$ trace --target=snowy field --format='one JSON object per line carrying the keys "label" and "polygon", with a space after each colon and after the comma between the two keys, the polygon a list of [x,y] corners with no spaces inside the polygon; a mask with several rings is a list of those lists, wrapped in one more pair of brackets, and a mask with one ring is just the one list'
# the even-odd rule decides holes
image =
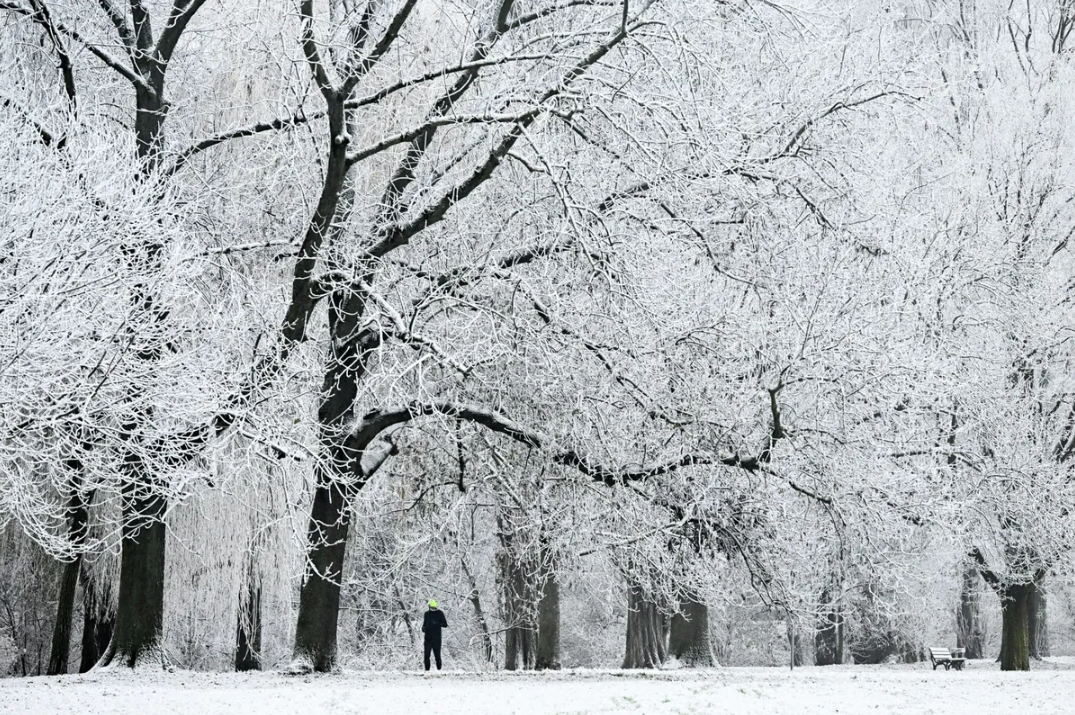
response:
{"label": "snowy field", "polygon": [[83,676],[0,680],[0,714],[163,715],[167,713],[276,715],[349,714],[392,715],[510,715],[668,714],[907,713],[1031,713],[1043,715],[1075,712],[1075,673],[1070,662],[1057,660],[1028,673],[1001,673],[994,664],[974,663],[964,672],[931,671],[928,665],[879,667],[800,668],[793,672],[775,668],[730,668],[701,672],[568,671],[559,673],[374,673],[297,677],[274,674],[148,673],[96,673]]}

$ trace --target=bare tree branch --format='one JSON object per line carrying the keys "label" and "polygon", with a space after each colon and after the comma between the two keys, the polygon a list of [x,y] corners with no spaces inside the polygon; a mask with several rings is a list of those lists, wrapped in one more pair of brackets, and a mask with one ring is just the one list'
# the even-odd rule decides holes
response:
{"label": "bare tree branch", "polygon": [[[55,30],[83,46],[107,66],[141,89],[155,95],[154,90],[147,84],[145,80],[109,53],[85,38],[81,34],[61,23],[55,22],[53,26]],[[22,5],[14,0],[0,0],[0,9],[10,10],[27,17],[42,26],[46,26],[46,21],[39,13]]]}

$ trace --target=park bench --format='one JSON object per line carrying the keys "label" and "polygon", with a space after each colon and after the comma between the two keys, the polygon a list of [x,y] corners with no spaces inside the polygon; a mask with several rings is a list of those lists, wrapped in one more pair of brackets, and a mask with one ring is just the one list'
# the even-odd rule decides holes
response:
{"label": "park bench", "polygon": [[964,664],[965,660],[962,649],[957,649],[955,653],[951,652],[946,648],[934,648],[929,648],[930,658],[934,670],[942,664],[947,671],[951,666],[960,671]]}

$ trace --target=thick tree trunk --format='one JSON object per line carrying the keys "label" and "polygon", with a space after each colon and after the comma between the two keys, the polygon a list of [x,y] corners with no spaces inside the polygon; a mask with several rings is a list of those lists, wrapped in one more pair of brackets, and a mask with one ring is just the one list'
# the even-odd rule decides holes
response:
{"label": "thick tree trunk", "polygon": [[1033,583],[1028,598],[1028,643],[1029,657],[1038,661],[1050,655],[1048,639],[1047,616],[1047,605],[1046,594],[1043,587],[1040,583]]}
{"label": "thick tree trunk", "polygon": [[664,661],[667,655],[667,634],[664,617],[656,603],[648,599],[642,587],[631,583],[628,590],[628,610],[625,657],[622,667],[626,669],[645,668],[658,668]]}
{"label": "thick tree trunk", "polygon": [[972,565],[964,569],[959,607],[957,611],[957,646],[965,649],[965,657],[969,659],[979,659],[984,657],[984,635],[979,610],[979,604],[980,596],[978,586],[981,582],[978,568]]}
{"label": "thick tree trunk", "polygon": [[537,648],[535,670],[557,670],[561,669],[560,654],[560,591],[555,568],[548,568],[542,580],[538,610]]}
{"label": "thick tree trunk", "polygon": [[[163,519],[167,504],[150,469],[136,449],[148,447],[138,443],[138,434],[153,415],[153,407],[139,409],[122,427],[122,433],[133,449],[123,457],[123,530],[119,592],[114,634],[99,664],[104,667],[118,663],[130,667],[155,658],[163,665],[163,652],[160,647],[163,616],[166,531]],[[150,178],[159,166],[163,141],[162,132],[168,110],[163,89],[167,62],[161,62],[150,52],[139,52],[133,64],[145,84],[136,86],[134,126],[140,173],[144,179]],[[143,235],[124,248],[128,266],[137,276],[160,267],[160,257],[163,247],[153,235]],[[151,318],[159,325],[165,322],[168,312],[160,306],[152,283],[145,283],[140,276],[132,287],[132,309]],[[163,342],[151,341],[138,349],[137,356],[149,370],[159,360],[166,346]],[[154,42],[148,22],[137,28],[139,46],[145,48]],[[130,397],[136,405],[139,396],[138,387]]]}
{"label": "thick tree trunk", "polygon": [[76,590],[81,561],[81,556],[76,556],[75,560],[65,564],[61,579],[60,591],[57,608],[57,614],[53,632],[50,657],[47,674],[52,675],[66,674],[68,669],[68,663],[70,656],[70,640],[72,620]]}
{"label": "thick tree trunk", "polygon": [[505,632],[505,670],[531,670],[535,667],[536,651],[536,629],[533,614],[533,595],[532,577],[527,567],[511,551],[505,551],[502,555],[502,576],[504,580],[505,615],[508,626]]}
{"label": "thick tree trunk", "polygon": [[[356,288],[342,288],[329,295],[328,323],[333,351],[323,379],[318,416],[321,459],[315,469],[316,487],[308,530],[307,575],[301,588],[294,652],[293,669],[330,672],[337,666],[337,637],[342,573],[350,518],[349,510],[350,496],[365,485],[360,461],[367,444],[350,440],[351,422],[354,418],[359,381],[365,373],[369,353],[374,345],[360,329],[367,298]],[[328,217],[324,230],[336,212],[341,193],[345,188],[347,169],[345,158],[335,147],[330,153],[329,169],[332,180],[326,179],[318,215]],[[330,106],[330,127],[343,131],[343,108]],[[372,276],[364,275],[363,280],[372,283]]]}
{"label": "thick tree trunk", "polygon": [[[237,643],[235,657],[235,671],[241,671],[261,670],[261,587],[252,581],[248,587],[246,595],[246,603],[240,605],[240,612],[237,619]],[[244,611],[246,616],[244,620]]]}
{"label": "thick tree trunk", "polygon": [[114,631],[115,621],[110,617],[104,617],[99,613],[95,613],[91,610],[87,610],[84,615],[83,626],[82,649],[79,672],[86,673],[93,669],[107,650]]}
{"label": "thick tree trunk", "polygon": [[842,614],[836,611],[824,615],[819,622],[819,627],[815,634],[815,665],[822,666],[842,664],[844,657],[844,647]]}
{"label": "thick tree trunk", "polygon": [[521,626],[512,626],[505,631],[505,670],[513,671],[518,670],[532,670],[534,666],[535,651],[534,640],[535,630]]}
{"label": "thick tree trunk", "polygon": [[108,649],[114,630],[115,620],[107,604],[107,598],[100,594],[88,571],[83,568],[81,575],[83,590],[83,623],[81,657],[79,672],[84,673],[93,669]]}
{"label": "thick tree trunk", "polygon": [[163,654],[160,643],[163,620],[165,559],[166,555],[166,528],[164,522],[165,501],[141,474],[141,464],[135,467],[135,475],[125,483],[125,522],[123,532],[118,603],[114,635],[99,665],[106,666],[118,663],[130,667],[154,658],[163,665]]}
{"label": "thick tree trunk", "polygon": [[331,672],[336,666],[338,621],[342,570],[349,524],[346,500],[338,485],[321,485],[316,489],[308,531],[309,545],[307,575],[301,587],[294,653],[295,662],[293,667],[302,670],[312,669],[317,672]]}
{"label": "thick tree trunk", "polygon": [[[142,457],[135,452],[128,452],[124,461],[123,509],[124,523],[121,547],[120,583],[114,633],[99,666],[119,664],[132,667],[151,658],[163,664],[163,652],[159,646],[162,635],[166,549],[166,530],[163,519],[167,504]],[[147,177],[158,167],[162,145],[161,131],[168,113],[163,91],[165,66],[148,58],[136,61],[137,67],[152,88],[152,93],[141,86],[136,89],[135,133],[137,150],[143,175]],[[148,237],[144,245],[132,246],[128,252],[128,263],[136,270],[150,269],[159,265],[162,246]],[[163,322],[167,314],[158,304],[152,288],[141,282],[133,286],[133,308]],[[130,423],[123,426],[124,432],[134,445],[143,422],[151,417],[148,409]],[[139,350],[138,355],[148,366],[159,360],[163,346],[151,344]]]}
{"label": "thick tree trunk", "polygon": [[832,607],[830,594],[827,590],[822,593],[820,601],[820,614],[815,633],[815,665],[822,666],[842,664],[844,658],[844,643],[843,620],[842,614],[838,606]]}
{"label": "thick tree trunk", "polygon": [[698,599],[694,593],[681,600],[679,611],[672,616],[669,633],[669,655],[676,658],[684,665],[690,667],[714,667],[717,663],[712,649],[707,606]]}
{"label": "thick tree trunk", "polygon": [[1029,671],[1028,604],[1033,584],[1018,584],[1004,587],[1001,593],[1002,623],[1002,635],[1000,661],[1002,671]]}
{"label": "thick tree trunk", "polygon": [[[369,356],[379,340],[377,332],[361,328],[368,297],[357,284],[339,286],[328,295],[328,328],[331,352],[323,378],[318,412],[320,459],[315,471],[316,485],[308,531],[308,575],[302,583],[292,668],[329,672],[336,667],[341,578],[349,524],[349,499],[365,484],[360,462],[367,443],[351,439],[359,382],[366,373]],[[335,141],[330,145],[325,177],[318,205],[302,245],[318,246],[331,235],[340,216],[341,204],[346,217],[353,190],[353,176],[347,158],[347,143]],[[353,111],[345,110],[342,98],[326,101],[331,137],[355,136]],[[294,289],[311,279],[316,262],[310,257],[297,266]],[[373,284],[373,274],[357,268],[356,274],[364,283]]]}

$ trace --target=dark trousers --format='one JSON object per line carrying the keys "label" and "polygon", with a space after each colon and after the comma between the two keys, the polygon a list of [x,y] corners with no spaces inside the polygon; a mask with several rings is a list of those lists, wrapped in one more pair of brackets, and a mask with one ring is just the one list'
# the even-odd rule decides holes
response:
{"label": "dark trousers", "polygon": [[438,632],[434,634],[430,633],[425,634],[424,641],[424,666],[426,671],[430,670],[430,652],[434,654],[437,669],[440,670],[442,666],[441,653],[441,634]]}

